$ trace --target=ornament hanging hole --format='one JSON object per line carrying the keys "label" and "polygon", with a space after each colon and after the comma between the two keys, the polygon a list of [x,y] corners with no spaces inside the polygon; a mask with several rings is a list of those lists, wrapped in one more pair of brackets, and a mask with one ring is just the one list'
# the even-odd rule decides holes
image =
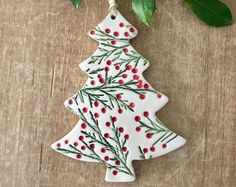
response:
{"label": "ornament hanging hole", "polygon": [[116,19],[116,16],[115,15],[111,15],[111,19],[114,20]]}

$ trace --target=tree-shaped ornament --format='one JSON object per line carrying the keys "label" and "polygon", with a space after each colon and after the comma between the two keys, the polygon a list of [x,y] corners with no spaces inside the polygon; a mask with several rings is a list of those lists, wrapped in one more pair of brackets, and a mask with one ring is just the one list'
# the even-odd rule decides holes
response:
{"label": "tree-shaped ornament", "polygon": [[98,48],[91,57],[80,64],[80,68],[88,74],[88,79],[84,87],[67,100],[65,102],[65,106],[71,111],[80,116],[80,119],[74,128],[64,137],[51,146],[58,152],[75,159],[83,161],[102,163],[106,164],[107,168],[105,180],[109,182],[129,182],[135,180],[135,173],[132,164],[132,160],[143,160],[157,157],[170,152],[180,147],[185,144],[186,140],[170,130],[155,116],[155,112],[161,109],[167,102],[169,98],[152,88],[150,84],[143,78],[143,73],[149,66],[149,62],[142,56],[130,45],[129,40],[133,38],[137,35],[137,31],[117,10],[116,17],[112,17],[110,14],[96,27],[89,32],[89,36],[99,42]]}

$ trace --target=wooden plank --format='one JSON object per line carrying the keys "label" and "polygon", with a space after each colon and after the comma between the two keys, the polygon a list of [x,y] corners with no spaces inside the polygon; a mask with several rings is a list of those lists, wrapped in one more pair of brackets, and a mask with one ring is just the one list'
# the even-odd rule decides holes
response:
{"label": "wooden plank", "polygon": [[[107,14],[108,5],[106,1],[84,0],[78,10],[74,10],[70,5],[68,0],[58,1],[51,0],[29,1],[2,0],[0,4],[0,90],[0,186],[31,186],[119,186],[104,182],[105,166],[101,165],[76,161],[56,153],[50,148],[50,144],[67,133],[76,123],[78,117],[66,110],[63,104],[64,100],[77,90],[82,87],[87,77],[78,67],[79,63],[87,58],[96,49],[97,43],[93,41],[86,35],[87,31],[101,21]],[[236,62],[236,25],[220,29],[208,27],[194,17],[181,1],[169,1],[159,0],[158,9],[154,16],[152,27],[148,28],[138,22],[127,1],[118,1],[120,10],[125,17],[139,29],[139,36],[133,40],[132,45],[151,62],[151,66],[144,75],[153,87],[159,90],[170,98],[170,103],[157,114],[166,125],[188,140],[187,145],[177,151],[162,157],[146,161],[139,161],[134,163],[138,179],[129,186],[148,186],[169,187],[198,186],[231,187],[236,185],[236,98]],[[233,2],[227,1],[235,16],[236,9]],[[120,187],[128,184],[119,184]]]}

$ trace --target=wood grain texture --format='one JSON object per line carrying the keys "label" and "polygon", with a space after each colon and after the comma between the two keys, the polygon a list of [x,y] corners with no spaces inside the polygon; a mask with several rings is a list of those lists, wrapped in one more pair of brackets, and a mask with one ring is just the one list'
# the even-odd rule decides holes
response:
{"label": "wood grain texture", "polygon": [[[80,162],[58,154],[50,148],[50,144],[64,135],[73,127],[79,118],[64,108],[63,102],[77,90],[82,87],[87,78],[77,65],[93,53],[98,44],[86,35],[87,31],[101,21],[107,15],[108,3],[104,0],[84,0],[78,10],[74,10],[68,0],[57,1],[53,0],[1,0],[0,5],[0,133],[0,187],[32,187],[36,186],[49,187],[102,186],[179,187],[231,187],[236,186],[236,52],[236,24],[230,27],[220,28],[210,28],[196,19],[180,0],[158,0],[158,9],[154,16],[152,27],[148,28],[138,22],[127,1],[118,1],[121,13],[139,30],[139,36],[132,41],[132,45],[151,62],[151,67],[145,72],[145,76],[152,85],[170,98],[170,102],[157,114],[168,127],[184,137],[188,140],[187,144],[181,149],[162,157],[145,161],[138,161],[134,163],[137,176],[137,180],[129,184],[113,184],[104,182],[105,172],[105,166],[98,164]],[[235,2],[227,0],[227,1],[236,18]]]}

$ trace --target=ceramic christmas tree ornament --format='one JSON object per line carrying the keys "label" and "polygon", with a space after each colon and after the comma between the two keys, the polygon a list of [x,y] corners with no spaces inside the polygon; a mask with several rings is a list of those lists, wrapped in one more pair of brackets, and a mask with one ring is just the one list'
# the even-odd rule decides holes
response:
{"label": "ceramic christmas tree ornament", "polygon": [[65,106],[71,111],[80,116],[80,119],[74,128],[64,137],[51,146],[58,152],[75,159],[82,161],[105,163],[107,167],[105,180],[109,182],[129,182],[135,180],[135,173],[132,164],[132,160],[143,160],[157,157],[168,153],[184,145],[186,140],[170,130],[155,116],[155,113],[163,107],[169,101],[166,96],[152,88],[150,84],[143,78],[143,73],[149,66],[149,62],[142,56],[130,45],[129,40],[133,38],[137,35],[137,31],[116,9],[115,16],[108,15],[100,24],[89,32],[89,36],[99,43],[98,47],[92,56],[80,64],[80,68],[88,74],[88,79],[85,85],[71,97],[65,101]]}

